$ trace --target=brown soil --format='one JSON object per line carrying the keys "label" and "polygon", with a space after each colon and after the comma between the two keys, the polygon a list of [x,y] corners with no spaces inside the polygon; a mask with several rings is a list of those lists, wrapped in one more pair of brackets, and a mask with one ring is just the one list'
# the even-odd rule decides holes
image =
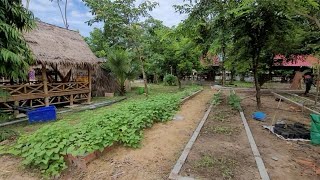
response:
{"label": "brown soil", "polygon": [[[244,99],[242,102],[242,106],[259,150],[271,179],[277,180],[277,179],[281,180],[285,179],[296,180],[308,179],[313,180],[320,179],[320,147],[311,145],[309,142],[294,142],[281,140],[274,135],[269,133],[261,127],[264,125],[271,125],[273,117],[276,113],[275,121],[282,119],[289,123],[299,122],[308,125],[311,123],[308,114],[301,112],[301,108],[295,107],[285,102],[281,102],[280,110],[276,111],[278,102],[276,102],[274,96],[263,96],[262,99],[263,108],[260,110],[266,113],[268,118],[263,122],[252,120],[251,114],[256,111],[256,102],[254,97]],[[251,94],[242,94],[242,97],[247,97]],[[272,159],[278,159],[277,161]]]}
{"label": "brown soil", "polygon": [[188,157],[186,162],[183,167],[180,175],[184,177],[192,177],[198,179],[241,179],[246,180],[255,179],[259,179],[259,175],[254,158],[252,155],[251,149],[244,129],[241,120],[239,112],[234,110],[224,102],[224,103],[216,107],[214,107],[203,128]]}

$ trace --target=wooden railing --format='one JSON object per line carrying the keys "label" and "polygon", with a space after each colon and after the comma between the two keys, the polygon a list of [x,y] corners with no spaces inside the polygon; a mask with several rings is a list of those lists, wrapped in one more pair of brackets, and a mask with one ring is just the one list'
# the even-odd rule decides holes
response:
{"label": "wooden railing", "polygon": [[16,85],[0,86],[0,88],[8,94],[8,97],[4,98],[0,98],[0,102],[13,101],[31,99],[42,98],[46,97],[61,96],[75,94],[88,93],[90,92],[89,83],[83,82],[71,82],[69,83],[51,83],[47,85],[48,89],[48,93],[46,94],[44,90],[44,84],[30,84]]}
{"label": "wooden railing", "polygon": [[89,83],[81,82],[76,82],[78,83],[71,82],[73,83],[54,83],[48,84],[48,93],[55,92],[57,92],[72,91],[77,90],[85,90],[89,89]]}
{"label": "wooden railing", "polygon": [[44,92],[43,89],[44,88],[43,84],[36,84],[32,85],[28,84],[23,84],[25,85],[12,85],[0,86],[1,89],[6,92],[10,95],[22,95],[29,94],[42,93]]}

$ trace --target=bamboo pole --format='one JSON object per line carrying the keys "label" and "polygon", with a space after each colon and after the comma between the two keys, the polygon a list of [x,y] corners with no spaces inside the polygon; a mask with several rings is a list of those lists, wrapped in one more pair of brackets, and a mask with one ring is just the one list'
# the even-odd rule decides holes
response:
{"label": "bamboo pole", "polygon": [[317,72],[316,83],[317,83],[316,88],[316,93],[315,102],[315,106],[317,106],[318,99],[319,93],[319,83],[320,71],[319,67],[320,69],[319,65],[319,61],[318,59],[318,64],[316,70],[317,68]]}
{"label": "bamboo pole", "polygon": [[44,97],[45,101],[45,106],[48,107],[49,105],[49,99],[48,95],[49,97],[48,90],[48,84],[46,72],[46,65],[42,64],[42,77],[44,89],[45,99]]}
{"label": "bamboo pole", "polygon": [[[16,118],[19,114],[19,110],[17,109],[15,109],[14,112],[14,117]],[[19,106],[19,101],[14,101],[14,106],[17,107]]]}

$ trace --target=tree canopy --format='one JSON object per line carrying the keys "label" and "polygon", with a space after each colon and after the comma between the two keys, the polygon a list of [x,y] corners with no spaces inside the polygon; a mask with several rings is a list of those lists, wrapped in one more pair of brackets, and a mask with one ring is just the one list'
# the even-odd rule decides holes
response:
{"label": "tree canopy", "polygon": [[28,67],[33,61],[32,55],[22,35],[23,31],[31,30],[34,25],[33,14],[22,6],[21,0],[0,0],[0,74],[7,77],[12,78],[26,78],[26,74]]}

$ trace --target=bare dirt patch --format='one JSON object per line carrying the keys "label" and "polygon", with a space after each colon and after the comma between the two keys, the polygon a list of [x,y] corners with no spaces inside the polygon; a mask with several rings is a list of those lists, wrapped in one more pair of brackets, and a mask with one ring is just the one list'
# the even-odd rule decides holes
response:
{"label": "bare dirt patch", "polygon": [[[256,111],[256,102],[253,97],[244,99],[242,102],[242,108],[243,108],[250,127],[268,172],[271,179],[278,180],[288,179],[293,180],[316,180],[320,179],[320,146],[314,146],[307,142],[299,142],[285,141],[278,138],[262,128],[262,125],[271,125],[273,117],[277,109],[278,102],[276,102],[274,96],[262,96],[262,102],[263,106],[262,111],[267,114],[267,118],[265,122],[256,121],[251,118],[251,114]],[[288,123],[292,123],[299,122],[310,126],[310,119],[309,114],[300,112],[300,109],[289,104],[284,101],[281,105],[276,116],[276,120],[284,120]],[[242,97],[247,97],[251,94],[241,94]]]}
{"label": "bare dirt patch", "polygon": [[234,110],[224,102],[224,104],[219,105],[212,110],[203,128],[188,157],[186,162],[183,167],[180,175],[186,177],[192,177],[198,179],[243,179],[247,180],[260,178],[256,165],[248,140],[240,118],[239,112]]}

